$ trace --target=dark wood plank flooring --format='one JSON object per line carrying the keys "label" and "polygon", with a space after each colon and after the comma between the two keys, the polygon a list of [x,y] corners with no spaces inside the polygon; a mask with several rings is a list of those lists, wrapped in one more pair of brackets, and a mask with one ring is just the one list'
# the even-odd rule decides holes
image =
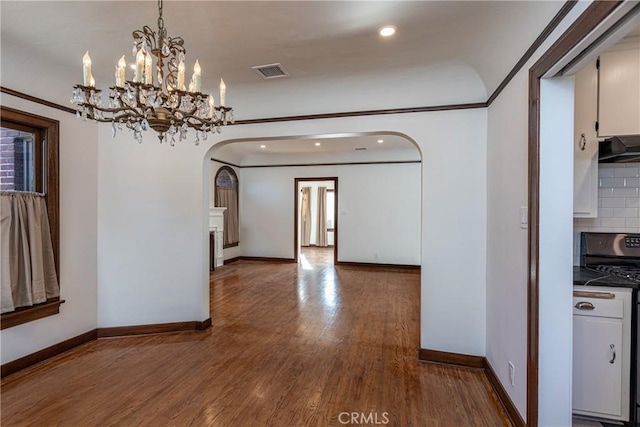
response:
{"label": "dark wood plank flooring", "polygon": [[33,425],[98,426],[339,426],[352,421],[350,412],[358,413],[359,425],[387,424],[393,426],[493,426],[510,425],[482,370],[421,363],[416,358],[419,342],[419,273],[326,265],[320,255],[307,266],[249,261],[239,261],[216,270],[211,281],[212,328],[205,331],[98,340],[3,379],[1,391],[1,426]]}

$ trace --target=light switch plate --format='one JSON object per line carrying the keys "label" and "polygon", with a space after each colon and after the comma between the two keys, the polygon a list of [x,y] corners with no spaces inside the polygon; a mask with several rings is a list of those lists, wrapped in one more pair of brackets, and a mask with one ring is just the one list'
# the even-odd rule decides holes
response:
{"label": "light switch plate", "polygon": [[520,210],[520,228],[525,229],[529,228],[528,227],[528,207],[521,207]]}

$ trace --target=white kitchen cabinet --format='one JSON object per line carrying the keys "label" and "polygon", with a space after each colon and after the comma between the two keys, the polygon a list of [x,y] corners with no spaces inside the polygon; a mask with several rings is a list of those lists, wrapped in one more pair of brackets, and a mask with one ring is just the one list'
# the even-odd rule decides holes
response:
{"label": "white kitchen cabinet", "polygon": [[[574,414],[619,421],[629,421],[630,395],[631,321],[632,302],[630,289],[575,286],[573,302],[573,397],[572,401]],[[575,291],[586,291],[602,297],[592,297],[576,296]]]}
{"label": "white kitchen cabinet", "polygon": [[599,143],[595,126],[597,116],[598,90],[598,71],[595,61],[586,66],[575,75],[574,97],[575,95],[574,121],[574,217],[581,218],[597,218],[598,206],[598,147]]}
{"label": "white kitchen cabinet", "polygon": [[614,50],[603,53],[600,57],[599,84],[599,112],[598,116],[599,128],[598,134],[602,137],[622,135],[640,134],[640,42],[636,40],[617,45]]}

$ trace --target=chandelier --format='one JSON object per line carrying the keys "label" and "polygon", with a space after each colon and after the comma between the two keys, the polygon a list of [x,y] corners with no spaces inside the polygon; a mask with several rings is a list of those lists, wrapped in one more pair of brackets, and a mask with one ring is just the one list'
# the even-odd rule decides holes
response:
{"label": "chandelier", "polygon": [[[225,105],[226,87],[222,78],[220,84],[220,105],[216,106],[213,94],[208,95],[201,93],[201,69],[197,59],[189,86],[185,87],[185,53],[184,40],[180,37],[168,37],[163,18],[163,0],[158,0],[159,17],[157,23],[159,31],[155,32],[147,26],[133,32],[133,52],[135,59],[133,80],[125,80],[126,63],[124,55],[117,62],[115,74],[115,85],[109,88],[108,100],[105,105],[102,99],[102,90],[96,88],[94,79],[91,72],[91,60],[87,51],[83,58],[83,84],[74,85],[71,101],[77,108],[77,116],[99,122],[111,123],[113,136],[115,139],[117,129],[121,131],[125,127],[133,131],[134,137],[141,144],[143,131],[150,129],[156,132],[161,143],[168,142],[173,146],[177,136],[180,141],[186,139],[189,128],[195,130],[195,145],[199,144],[201,138],[205,140],[209,132],[221,133],[221,126],[234,123],[233,109]],[[155,62],[155,76],[153,68]]]}

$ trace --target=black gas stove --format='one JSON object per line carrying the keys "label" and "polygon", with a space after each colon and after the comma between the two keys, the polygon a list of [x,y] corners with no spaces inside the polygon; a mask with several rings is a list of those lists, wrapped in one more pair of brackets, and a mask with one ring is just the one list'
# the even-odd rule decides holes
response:
{"label": "black gas stove", "polygon": [[640,283],[640,267],[627,266],[623,265],[613,265],[601,264],[594,267],[594,270],[607,274],[633,281]]}
{"label": "black gas stove", "polygon": [[631,287],[636,289],[640,288],[640,234],[612,233],[581,233],[581,249],[580,268],[574,270],[574,284],[601,286],[614,286]]}

